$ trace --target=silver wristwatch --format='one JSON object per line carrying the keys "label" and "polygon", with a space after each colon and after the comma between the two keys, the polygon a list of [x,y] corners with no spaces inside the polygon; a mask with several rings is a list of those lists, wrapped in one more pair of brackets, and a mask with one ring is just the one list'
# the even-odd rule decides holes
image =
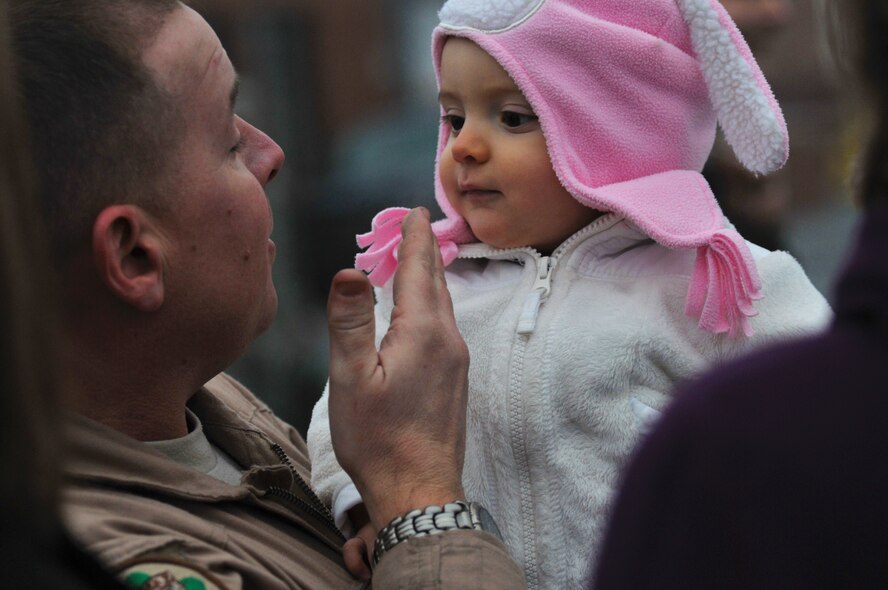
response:
{"label": "silver wristwatch", "polygon": [[432,535],[458,529],[483,530],[492,534],[502,541],[502,536],[494,520],[487,510],[477,503],[458,500],[441,506],[431,505],[422,510],[417,509],[394,519],[379,532],[375,542],[372,561],[374,568],[385,552],[390,550],[396,545],[413,537]]}

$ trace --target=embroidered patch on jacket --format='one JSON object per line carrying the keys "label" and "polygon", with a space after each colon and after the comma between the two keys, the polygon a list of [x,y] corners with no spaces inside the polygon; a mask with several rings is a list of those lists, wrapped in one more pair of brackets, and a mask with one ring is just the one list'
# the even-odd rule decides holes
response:
{"label": "embroidered patch on jacket", "polygon": [[123,566],[120,577],[127,586],[135,590],[225,590],[224,586],[209,574],[198,569],[188,562],[164,558],[141,558]]}

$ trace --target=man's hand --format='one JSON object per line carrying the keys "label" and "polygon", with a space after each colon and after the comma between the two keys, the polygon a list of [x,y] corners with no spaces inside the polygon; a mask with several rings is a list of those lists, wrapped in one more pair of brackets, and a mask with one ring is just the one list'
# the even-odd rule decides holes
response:
{"label": "man's hand", "polygon": [[370,566],[377,530],[372,523],[369,522],[361,527],[355,535],[344,544],[343,549],[343,558],[349,572],[358,579],[364,581],[368,581],[371,576],[371,570]]}
{"label": "man's hand", "polygon": [[334,279],[328,302],[328,317],[331,345],[329,410],[332,441],[337,459],[355,483],[367,507],[374,528],[378,531],[397,515],[432,504],[441,504],[463,497],[461,478],[465,446],[468,352],[455,324],[450,296],[446,286],[440,252],[430,226],[426,209],[413,210],[403,222],[403,239],[399,252],[399,267],[394,279],[394,307],[388,332],[376,350],[372,289],[364,274],[354,270],[340,271]]}

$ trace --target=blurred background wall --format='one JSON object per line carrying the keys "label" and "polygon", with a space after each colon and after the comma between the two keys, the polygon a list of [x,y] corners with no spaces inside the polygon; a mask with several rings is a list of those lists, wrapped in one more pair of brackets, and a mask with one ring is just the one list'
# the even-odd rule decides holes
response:
{"label": "blurred background wall", "polygon": [[[219,33],[243,79],[239,113],[275,138],[288,154],[286,166],[268,191],[275,214],[274,238],[279,248],[274,272],[280,300],[277,322],[231,371],[304,433],[314,401],[320,396],[327,375],[327,345],[323,302],[334,271],[352,265],[356,248],[353,235],[367,230],[374,212],[391,205],[426,205],[437,215],[432,183],[438,114],[429,42],[440,0],[197,0],[190,3],[203,13]],[[842,261],[856,213],[842,182],[854,151],[853,114],[842,97],[815,20],[815,0],[723,0],[750,41],[784,109],[791,135],[791,160],[786,169],[767,181],[742,174],[726,148],[718,148],[706,172],[732,221],[758,241],[790,251],[800,260],[818,287],[829,297],[831,282]]]}

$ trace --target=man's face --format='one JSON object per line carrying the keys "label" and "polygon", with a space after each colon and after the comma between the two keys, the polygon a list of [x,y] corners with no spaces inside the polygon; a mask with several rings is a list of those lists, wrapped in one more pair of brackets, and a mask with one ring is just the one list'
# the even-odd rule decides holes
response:
{"label": "man's face", "polygon": [[257,336],[268,327],[276,312],[277,298],[271,274],[276,249],[270,238],[273,222],[264,188],[283,163],[283,152],[269,137],[237,116],[234,111],[237,88],[237,75],[217,36],[200,15],[184,5],[169,15],[154,44],[145,51],[143,60],[177,104],[185,127],[177,152],[169,156],[176,159],[171,179],[170,212],[159,221],[169,243],[164,277],[167,301],[175,301],[175,309],[181,310],[183,323],[195,334],[195,344],[209,343],[232,360]]}

